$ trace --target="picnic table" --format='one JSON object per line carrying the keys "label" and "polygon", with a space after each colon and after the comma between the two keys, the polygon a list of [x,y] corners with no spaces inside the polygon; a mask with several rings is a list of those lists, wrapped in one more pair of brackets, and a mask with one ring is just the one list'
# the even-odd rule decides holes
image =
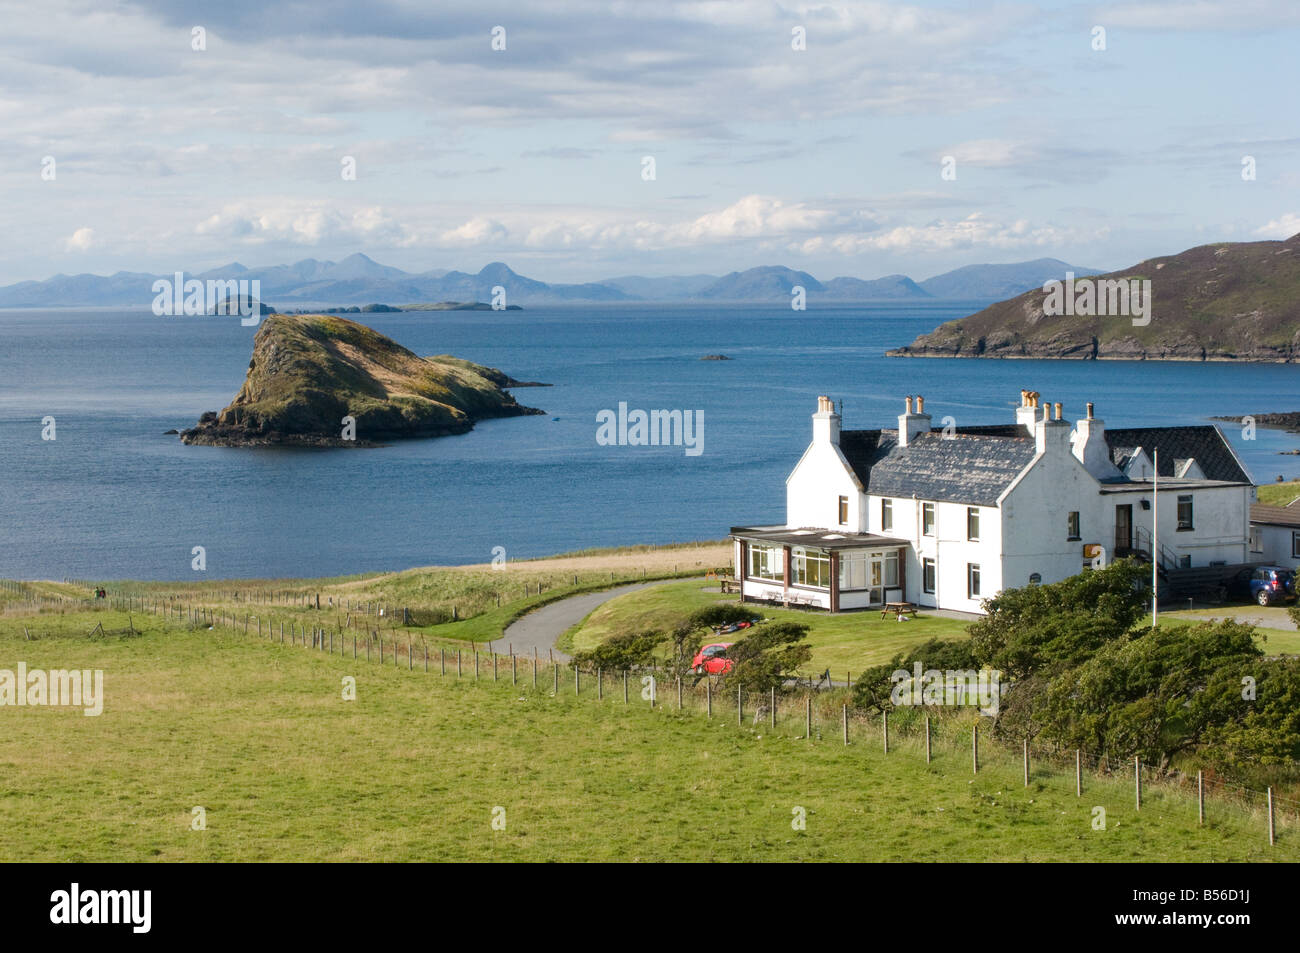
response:
{"label": "picnic table", "polygon": [[881,616],[882,619],[886,618],[891,611],[895,614],[896,620],[902,621],[904,616],[914,616],[917,611],[917,606],[909,602],[887,602],[882,609]]}

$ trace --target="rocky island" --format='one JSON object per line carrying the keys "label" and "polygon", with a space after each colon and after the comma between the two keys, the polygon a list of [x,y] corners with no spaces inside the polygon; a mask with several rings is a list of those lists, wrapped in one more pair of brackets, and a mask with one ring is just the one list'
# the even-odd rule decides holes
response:
{"label": "rocky island", "polygon": [[[1214,244],[1196,247],[1176,255],[1149,259],[1125,270],[1076,279],[1080,294],[1090,282],[1094,293],[1088,308],[1048,308],[1049,293],[1040,288],[995,304],[973,315],[946,323],[908,345],[886,352],[895,357],[957,357],[1289,362],[1300,361],[1300,234],[1283,241]],[[1121,282],[1131,288],[1147,281],[1149,314],[1138,317],[1101,304],[1104,296],[1113,305]]]}
{"label": "rocky island", "polygon": [[515,380],[499,370],[446,355],[422,358],[369,327],[336,316],[274,314],[265,319],[257,332],[245,382],[231,404],[221,411],[204,413],[196,427],[180,432],[185,444],[221,446],[373,446],[380,441],[465,433],[479,420],[545,413],[519,404],[505,388],[540,385]]}

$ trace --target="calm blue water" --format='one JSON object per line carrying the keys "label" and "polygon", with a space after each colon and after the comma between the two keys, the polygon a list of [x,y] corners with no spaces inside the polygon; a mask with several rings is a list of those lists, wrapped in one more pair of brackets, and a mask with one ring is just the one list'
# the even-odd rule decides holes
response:
{"label": "calm blue water", "polygon": [[[1300,368],[1270,365],[885,359],[882,352],[974,307],[944,305],[822,308],[797,314],[779,306],[635,306],[363,316],[367,323],[420,354],[452,353],[552,387],[517,391],[520,402],[545,409],[548,416],[484,422],[470,434],[367,450],[271,450],[186,447],[163,430],[191,426],[203,411],[224,408],[243,382],[254,330],[222,318],[157,318],[147,313],[104,311],[0,312],[0,577],[192,579],[190,549],[206,546],[209,577],[293,577],[488,561],[496,545],[514,559],[601,545],[720,538],[731,525],[784,520],[784,480],[807,443],[817,394],[843,399],[846,428],[893,426],[905,394],[923,393],[936,424],[949,413],[960,424],[1010,422],[1021,387],[1064,402],[1072,419],[1090,399],[1109,425],[1134,426],[1200,421],[1208,415],[1300,409]],[[601,447],[595,443],[595,414],[623,400],[632,408],[703,409],[704,454],[687,458],[680,448]],[[1300,458],[1277,455],[1300,438],[1262,429],[1251,443],[1228,431],[1258,481],[1300,475]],[[41,440],[41,417],[56,417],[57,440]],[[700,361],[708,353],[727,353],[730,362]]]}

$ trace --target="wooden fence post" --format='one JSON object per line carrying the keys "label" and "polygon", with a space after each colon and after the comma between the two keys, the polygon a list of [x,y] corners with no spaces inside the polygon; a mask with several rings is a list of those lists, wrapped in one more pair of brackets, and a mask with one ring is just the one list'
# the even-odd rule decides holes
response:
{"label": "wooden fence post", "polygon": [[776,704],[775,687],[770,685],[769,700],[769,712],[770,728],[774,730],[776,726]]}
{"label": "wooden fence post", "polygon": [[553,692],[558,698],[558,676],[559,664],[552,661],[551,666],[553,670]]}
{"label": "wooden fence post", "polygon": [[461,658],[462,652],[459,648],[457,651],[457,678],[460,678],[462,674],[462,660]]}
{"label": "wooden fence post", "polygon": [[972,741],[972,755],[973,773],[977,775],[979,766],[978,749],[978,723],[973,724]]}
{"label": "wooden fence post", "polygon": [[931,741],[930,718],[927,714],[925,720],[925,743],[926,763],[931,763]]}
{"label": "wooden fence post", "polygon": [[677,707],[679,711],[683,708],[682,685],[681,675],[678,675],[676,679]]}
{"label": "wooden fence post", "polygon": [[1271,785],[1267,789],[1268,815],[1268,837],[1270,846],[1275,845],[1275,820],[1273,791]]}
{"label": "wooden fence post", "polygon": [[1081,753],[1080,749],[1076,749],[1076,796],[1080,798],[1082,793],[1081,784]]}
{"label": "wooden fence post", "polygon": [[597,667],[596,673],[597,681],[597,691],[598,701],[603,699],[603,672],[601,667]]}
{"label": "wooden fence post", "polygon": [[887,709],[882,712],[882,722],[883,750],[884,754],[888,754],[889,750],[888,714]]}
{"label": "wooden fence post", "polygon": [[494,650],[492,653],[493,675],[493,680],[495,683],[498,679],[498,657]]}
{"label": "wooden fence post", "polygon": [[1134,762],[1135,768],[1135,799],[1136,809],[1140,811],[1141,805],[1141,795],[1140,756],[1135,756]]}
{"label": "wooden fence post", "polygon": [[1029,782],[1030,769],[1029,762],[1029,742],[1027,737],[1023,742],[1023,768],[1024,786],[1029,787]]}
{"label": "wooden fence post", "polygon": [[580,668],[575,663],[574,670],[575,696],[580,696]]}
{"label": "wooden fence post", "polygon": [[806,696],[806,732],[805,737],[807,740],[811,740],[811,696]]}
{"label": "wooden fence post", "polygon": [[843,742],[846,747],[849,743],[848,719],[847,712],[847,704],[842,704],[842,724]]}
{"label": "wooden fence post", "polygon": [[706,693],[707,717],[711,719],[712,713],[712,702],[711,681],[706,676]]}
{"label": "wooden fence post", "polygon": [[512,684],[517,685],[517,656],[514,655],[511,647],[511,656],[510,654],[512,665]]}
{"label": "wooden fence post", "polygon": [[737,701],[738,725],[743,725],[743,704],[742,689],[739,685],[737,688]]}
{"label": "wooden fence post", "polygon": [[1203,770],[1198,770],[1197,782],[1198,794],[1198,824],[1203,826],[1205,813],[1204,808],[1204,795],[1203,774]]}

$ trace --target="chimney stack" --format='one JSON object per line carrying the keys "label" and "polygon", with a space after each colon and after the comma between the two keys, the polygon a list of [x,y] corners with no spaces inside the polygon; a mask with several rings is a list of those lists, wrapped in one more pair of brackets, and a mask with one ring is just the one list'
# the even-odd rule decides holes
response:
{"label": "chimney stack", "polygon": [[[1034,431],[1037,453],[1049,452],[1054,453],[1059,450],[1063,453],[1070,453],[1070,437],[1071,431],[1067,422],[1061,418],[1062,406],[1059,402],[1051,405],[1044,402],[1042,406],[1042,415],[1035,423]],[[1051,416],[1054,409],[1055,417]]]}
{"label": "chimney stack", "polygon": [[1087,402],[1086,407],[1086,417],[1076,422],[1072,448],[1072,453],[1095,478],[1100,479],[1115,478],[1121,476],[1121,472],[1111,460],[1109,447],[1105,439],[1105,428],[1104,421],[1094,417],[1095,408],[1093,402]]}
{"label": "chimney stack", "polygon": [[1054,419],[1058,421],[1062,420],[1062,402],[1055,402],[1053,406],[1054,414]]}
{"label": "chimney stack", "polygon": [[1037,410],[1039,393],[1022,388],[1020,405],[1016,411],[1016,423],[1028,431],[1032,436],[1037,422]]}
{"label": "chimney stack", "polygon": [[931,428],[931,417],[923,412],[924,398],[920,396],[916,396],[916,412],[913,414],[912,396],[907,396],[906,401],[906,413],[898,417],[898,443],[900,447],[907,447],[913,438],[922,433],[928,433]]}
{"label": "chimney stack", "polygon": [[813,443],[820,443],[828,442],[834,445],[839,445],[841,416],[835,412],[833,400],[829,396],[819,395],[817,403],[817,412],[812,416],[813,426]]}

